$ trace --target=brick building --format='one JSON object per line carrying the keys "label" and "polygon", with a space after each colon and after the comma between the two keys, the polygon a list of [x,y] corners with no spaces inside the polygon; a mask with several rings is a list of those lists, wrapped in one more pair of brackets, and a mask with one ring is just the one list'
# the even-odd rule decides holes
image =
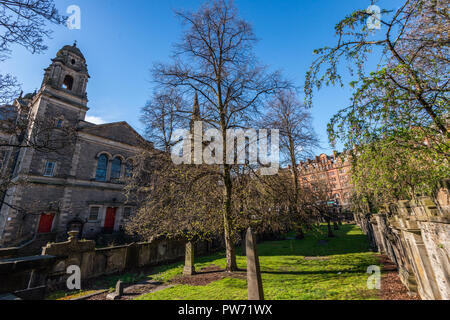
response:
{"label": "brick building", "polygon": [[299,173],[299,178],[303,184],[309,185],[312,182],[320,183],[318,182],[326,183],[331,187],[333,198],[332,200],[338,200],[340,205],[344,206],[348,205],[351,196],[353,192],[353,188],[351,184],[351,162],[347,159],[343,160],[339,154],[335,153],[330,156],[323,154],[312,159],[309,159],[304,162],[302,160],[298,166]]}
{"label": "brick building", "polygon": [[[26,180],[26,182],[11,186],[4,195],[0,211],[0,246],[14,246],[44,234],[52,236],[47,238],[57,240],[64,238],[68,229],[79,229],[83,237],[92,238],[101,232],[110,233],[120,230],[125,220],[133,211],[133,204],[127,203],[123,193],[124,181],[130,174],[133,158],[142,143],[147,143],[137,132],[125,122],[98,125],[84,121],[88,110],[86,88],[89,77],[86,61],[82,53],[75,45],[62,47],[46,70],[40,91],[16,99],[12,106],[6,106],[11,112],[7,115],[13,119],[21,117],[34,120],[43,119],[55,121],[55,128],[72,128],[75,133],[74,142],[67,146],[64,151],[42,152],[33,148],[2,147],[2,173],[13,181]],[[23,134],[32,137],[37,129],[32,120]],[[12,135],[10,139],[17,139],[17,135]]]}

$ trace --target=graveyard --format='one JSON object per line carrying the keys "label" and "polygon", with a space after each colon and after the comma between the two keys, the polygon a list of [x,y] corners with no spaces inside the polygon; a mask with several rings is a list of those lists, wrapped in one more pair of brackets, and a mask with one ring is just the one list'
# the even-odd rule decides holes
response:
{"label": "graveyard", "polygon": [[[386,299],[379,290],[367,290],[368,267],[372,265],[382,265],[378,255],[371,251],[366,237],[356,225],[344,224],[335,233],[335,238],[326,238],[326,225],[319,230],[307,232],[305,239],[296,240],[294,234],[286,234],[285,240],[261,242],[257,245],[261,270],[261,275],[265,299],[270,300],[377,300]],[[146,271],[113,276],[106,278],[102,284],[77,292],[49,295],[46,299],[82,299],[101,300],[115,290],[116,281],[120,280],[124,283],[125,293],[120,299],[127,300],[246,300],[248,293],[246,270],[246,258],[242,253],[241,247],[237,247],[237,260],[240,271],[231,273],[224,272],[226,261],[224,252],[218,252],[212,255],[195,258],[195,274],[191,276],[183,276],[184,262],[158,266]],[[149,292],[140,292],[132,287],[147,288]],[[410,299],[408,295],[404,293],[403,299]],[[386,276],[383,270],[382,277]]]}

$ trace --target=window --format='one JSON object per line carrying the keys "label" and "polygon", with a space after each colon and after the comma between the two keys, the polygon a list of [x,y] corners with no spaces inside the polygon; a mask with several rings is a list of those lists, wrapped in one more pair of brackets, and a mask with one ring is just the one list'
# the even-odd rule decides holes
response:
{"label": "window", "polygon": [[124,219],[128,219],[131,215],[132,211],[132,208],[130,207],[124,207],[123,212],[123,217]]}
{"label": "window", "polygon": [[132,176],[132,172],[133,168],[132,163],[131,161],[127,161],[125,167],[125,175],[126,177],[130,177]]}
{"label": "window", "polygon": [[91,221],[97,221],[99,216],[100,207],[96,206],[97,207],[91,207],[90,209],[89,216],[88,220]]}
{"label": "window", "polygon": [[56,122],[56,128],[61,128],[63,123],[63,120],[61,119],[57,119]]}
{"label": "window", "polygon": [[120,179],[121,175],[121,169],[122,163],[121,159],[116,157],[112,162],[111,173],[111,181],[117,181]]}
{"label": "window", "polygon": [[96,178],[94,178],[98,181],[106,181],[106,177],[107,169],[108,159],[106,155],[103,154],[99,156],[97,165]]}
{"label": "window", "polygon": [[44,175],[46,177],[53,177],[54,174],[55,162],[51,161],[47,161],[45,167],[43,176]]}
{"label": "window", "polygon": [[68,75],[66,75],[64,79],[62,87],[65,89],[70,90],[72,90],[74,80],[72,76]]}

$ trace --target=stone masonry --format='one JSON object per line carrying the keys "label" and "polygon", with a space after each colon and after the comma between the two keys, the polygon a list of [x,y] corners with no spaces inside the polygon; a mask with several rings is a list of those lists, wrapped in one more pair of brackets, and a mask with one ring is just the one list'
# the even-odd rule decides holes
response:
{"label": "stone masonry", "polygon": [[34,239],[44,233],[53,235],[53,241],[65,240],[68,230],[73,229],[80,232],[80,237],[93,239],[100,233],[111,233],[118,232],[134,208],[133,203],[127,203],[123,193],[124,183],[131,170],[133,158],[143,144],[148,143],[125,122],[112,123],[98,125],[85,121],[88,102],[86,88],[89,77],[86,61],[82,53],[75,45],[62,47],[46,71],[39,91],[17,99],[13,106],[17,117],[28,117],[33,120],[24,134],[33,137],[38,129],[35,124],[38,120],[55,121],[55,128],[67,128],[75,131],[75,140],[61,150],[42,152],[33,148],[8,148],[4,150],[7,160],[1,170],[8,170],[13,178],[13,182],[26,181],[10,188],[6,193],[0,212],[0,247],[14,247]]}
{"label": "stone masonry", "polygon": [[411,292],[418,293],[423,300],[450,300],[450,180],[443,182],[439,191],[433,199],[429,197],[421,197],[412,201],[400,201],[395,204],[388,205],[385,209],[376,214],[359,213],[355,214],[357,222],[368,236],[373,248],[379,252],[388,255],[398,267],[401,280]]}

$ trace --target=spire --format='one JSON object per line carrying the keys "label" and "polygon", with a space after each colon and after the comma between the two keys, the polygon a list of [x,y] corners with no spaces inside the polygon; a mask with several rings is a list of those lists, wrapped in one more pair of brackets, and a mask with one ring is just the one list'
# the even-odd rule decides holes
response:
{"label": "spire", "polygon": [[199,121],[201,120],[200,109],[198,98],[198,94],[196,90],[194,100],[193,111],[192,120],[195,121]]}
{"label": "spire", "polygon": [[194,122],[197,121],[201,121],[200,106],[199,107],[198,95],[197,90],[195,93],[193,109],[192,115],[190,123],[190,131],[193,132],[194,128]]}

